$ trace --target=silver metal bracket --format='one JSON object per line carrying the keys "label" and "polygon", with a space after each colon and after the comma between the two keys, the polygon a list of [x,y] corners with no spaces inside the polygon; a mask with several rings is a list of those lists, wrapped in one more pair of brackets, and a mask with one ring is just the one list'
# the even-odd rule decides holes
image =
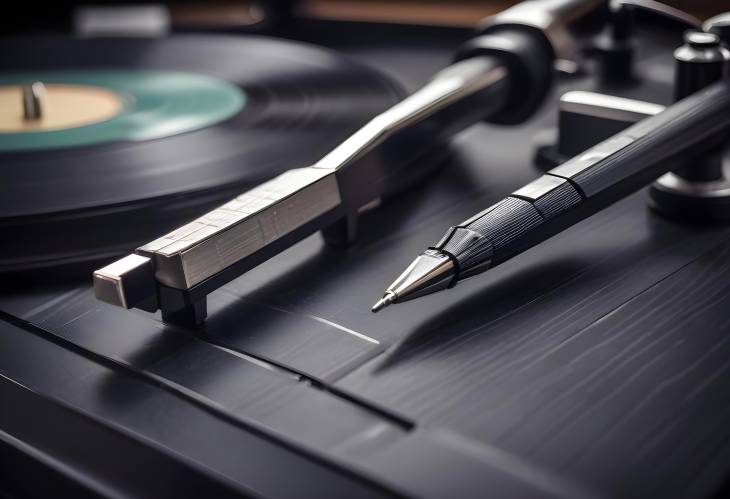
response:
{"label": "silver metal bracket", "polygon": [[549,170],[567,161],[593,146],[609,138],[641,120],[659,113],[664,109],[662,105],[587,91],[570,91],[562,95],[559,102],[559,113],[557,135],[555,142],[537,147],[535,160],[536,164],[541,170]]}

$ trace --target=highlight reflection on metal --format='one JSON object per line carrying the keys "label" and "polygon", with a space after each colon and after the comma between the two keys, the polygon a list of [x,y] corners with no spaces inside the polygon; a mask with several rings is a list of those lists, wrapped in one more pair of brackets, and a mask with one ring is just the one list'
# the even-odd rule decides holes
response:
{"label": "highlight reflection on metal", "polygon": [[572,22],[586,14],[604,2],[603,0],[528,0],[515,5],[504,11],[488,18],[480,27],[480,31],[485,31],[491,26],[499,24],[515,24],[537,29],[545,34],[554,48],[556,59],[575,60],[578,50],[574,37],[568,32],[568,27]]}
{"label": "highlight reflection on metal", "polygon": [[371,309],[375,313],[392,304],[397,303],[445,289],[449,286],[455,275],[454,261],[443,253],[433,250],[428,250],[417,257],[405,271],[387,288],[383,297]]}
{"label": "highlight reflection on metal", "polygon": [[560,97],[560,110],[565,112],[574,113],[601,118],[632,123],[644,118],[661,112],[665,107],[658,104],[593,92],[581,91],[568,91]]}
{"label": "highlight reflection on metal", "polygon": [[688,28],[697,29],[702,29],[702,21],[699,19],[683,11],[661,2],[653,0],[612,0],[611,4],[612,8],[627,7],[645,11],[662,17],[666,19],[685,24]]}
{"label": "highlight reflection on metal", "polygon": [[530,201],[534,201],[549,193],[554,189],[567,182],[565,179],[560,178],[550,175],[545,175],[522,187],[512,194],[516,196]]}
{"label": "highlight reflection on metal", "polygon": [[315,168],[338,170],[346,166],[358,157],[384,141],[389,136],[464,98],[504,79],[508,75],[505,67],[490,68],[488,61],[477,58],[457,63],[437,74],[429,84],[394,106],[377,116],[314,165]]}

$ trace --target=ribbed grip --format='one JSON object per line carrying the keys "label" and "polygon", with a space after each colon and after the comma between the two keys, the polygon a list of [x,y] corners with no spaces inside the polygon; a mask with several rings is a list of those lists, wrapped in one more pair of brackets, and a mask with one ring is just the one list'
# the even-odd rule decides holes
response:
{"label": "ribbed grip", "polygon": [[433,248],[448,254],[458,261],[460,268],[467,269],[474,265],[480,264],[483,262],[491,261],[493,254],[493,248],[489,239],[482,234],[467,228],[461,227],[453,227],[442,240]]}
{"label": "ribbed grip", "polygon": [[543,222],[543,218],[537,210],[530,202],[513,197],[508,197],[497,204],[483,216],[472,221],[467,228],[482,235],[492,246],[493,259],[496,263],[514,252],[513,244],[522,236],[528,233]]}
{"label": "ribbed grip", "polygon": [[533,201],[533,204],[546,220],[553,218],[571,207],[581,202],[581,197],[577,190],[569,182],[564,183],[548,192],[542,196]]}

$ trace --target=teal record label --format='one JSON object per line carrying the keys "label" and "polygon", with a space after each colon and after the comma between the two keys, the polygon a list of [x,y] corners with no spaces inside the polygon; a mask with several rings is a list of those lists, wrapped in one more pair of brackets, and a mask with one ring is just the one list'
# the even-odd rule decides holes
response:
{"label": "teal record label", "polygon": [[207,127],[223,121],[235,115],[244,107],[246,100],[245,93],[240,87],[218,78],[186,72],[135,70],[78,70],[72,71],[17,72],[0,74],[0,86],[20,85],[37,81],[50,85],[54,84],[95,87],[110,91],[116,94],[121,103],[120,110],[107,119],[84,125],[59,129],[47,129],[0,132],[0,151],[37,150],[74,147],[119,141],[142,141],[162,138]]}

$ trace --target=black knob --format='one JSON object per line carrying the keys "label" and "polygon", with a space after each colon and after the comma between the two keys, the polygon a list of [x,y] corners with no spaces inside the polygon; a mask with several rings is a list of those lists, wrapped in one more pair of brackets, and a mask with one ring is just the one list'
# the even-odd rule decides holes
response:
{"label": "black knob", "polygon": [[633,36],[634,26],[634,10],[618,2],[611,2],[609,23],[605,30],[594,40],[592,53],[598,58],[599,80],[610,84],[631,82],[633,78],[634,57],[636,50],[636,43]]}
{"label": "black knob", "polygon": [[610,14],[608,27],[595,40],[592,52],[597,56],[600,80],[607,83],[630,83],[634,78],[634,55],[636,51],[636,43],[634,39],[635,22],[634,18],[636,13],[648,14],[649,16],[685,26],[691,29],[700,29],[701,23],[698,19],[680,10],[658,2],[641,0],[610,0],[609,5]]}
{"label": "black knob", "polygon": [[685,33],[684,38],[685,44],[673,52],[676,63],[675,72],[675,100],[679,100],[720,79],[725,77],[730,56],[730,52],[721,45],[720,37],[714,33],[690,30]]}
{"label": "black knob", "polygon": [[[724,173],[723,162],[725,154],[725,144],[721,144],[712,150],[657,180],[650,190],[652,206],[657,212],[674,218],[685,219],[700,223],[716,222],[729,223],[730,219],[730,180]],[[693,30],[685,33],[685,44],[675,51],[675,98],[679,100],[727,76],[730,53],[721,43],[720,35],[714,30],[710,32]]]}

